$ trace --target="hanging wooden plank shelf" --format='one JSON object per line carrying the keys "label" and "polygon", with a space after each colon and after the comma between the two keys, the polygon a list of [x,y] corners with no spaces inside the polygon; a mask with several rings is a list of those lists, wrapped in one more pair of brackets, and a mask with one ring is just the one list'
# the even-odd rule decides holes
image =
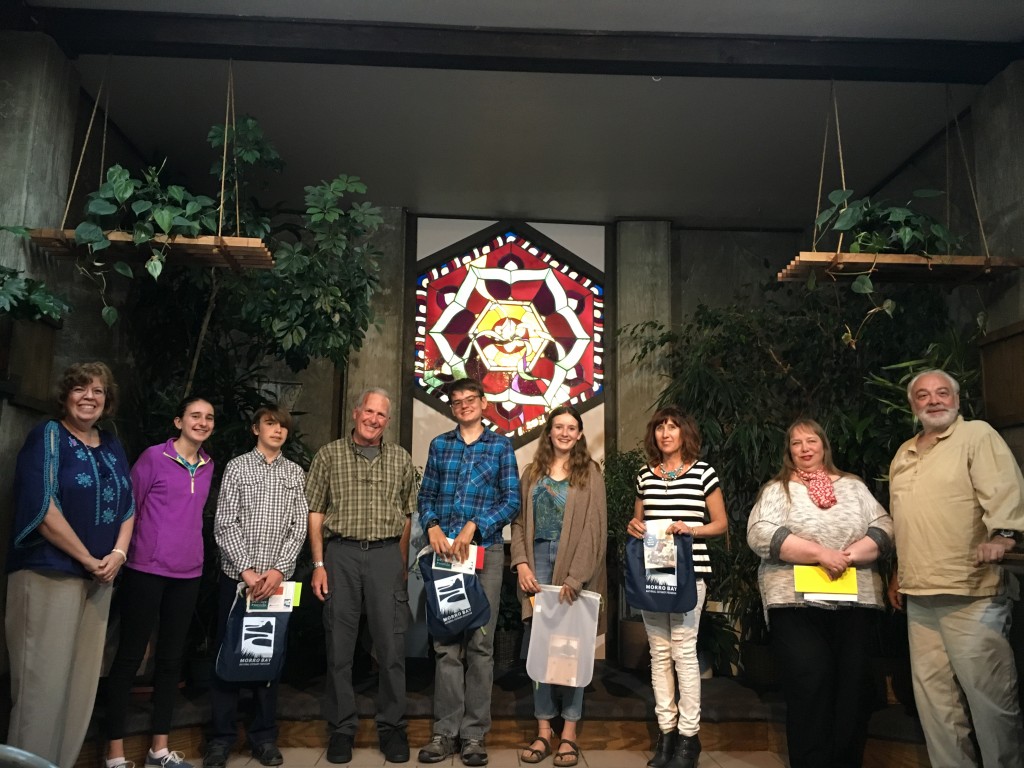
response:
{"label": "hanging wooden plank shelf", "polygon": [[971,255],[937,255],[928,257],[912,254],[891,254],[815,252],[800,252],[777,276],[778,281],[804,281],[812,272],[825,273],[836,279],[851,279],[872,269],[873,281],[910,282],[945,282],[958,283],[981,279],[992,279],[1024,265],[1006,258]]}
{"label": "hanging wooden plank shelf", "polygon": [[[274,265],[273,257],[262,240],[257,238],[204,236],[196,238],[156,235],[151,242],[154,247],[167,246],[166,256],[168,263],[192,266],[223,267],[234,269],[271,269]],[[76,258],[84,252],[87,247],[76,244],[73,229],[35,229],[30,232],[31,241],[44,253],[63,258]],[[112,231],[106,234],[112,246],[97,253],[101,257],[106,251],[124,261],[144,261],[149,258],[150,249],[138,246],[133,242],[131,233]]]}

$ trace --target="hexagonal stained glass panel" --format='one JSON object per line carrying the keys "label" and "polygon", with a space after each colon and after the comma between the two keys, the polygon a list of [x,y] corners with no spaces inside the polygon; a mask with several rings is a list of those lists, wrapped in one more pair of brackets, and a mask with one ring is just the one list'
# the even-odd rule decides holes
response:
{"label": "hexagonal stained glass panel", "polygon": [[484,415],[488,427],[510,437],[520,437],[542,425],[547,411],[564,404],[580,405],[595,398],[603,390],[603,287],[598,280],[525,238],[519,230],[502,228],[500,234],[487,236],[481,244],[418,276],[417,289],[415,383],[440,408],[447,410],[446,383],[468,376],[482,382],[489,403]]}

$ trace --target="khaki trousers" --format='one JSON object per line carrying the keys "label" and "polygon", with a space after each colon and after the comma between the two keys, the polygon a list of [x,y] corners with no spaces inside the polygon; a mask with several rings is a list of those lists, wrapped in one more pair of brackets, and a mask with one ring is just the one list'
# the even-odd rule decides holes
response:
{"label": "khaki trousers", "polygon": [[86,735],[94,705],[102,659],[112,590],[111,585],[51,571],[20,570],[9,574],[5,623],[11,664],[12,706],[8,743],[45,758],[63,768],[72,768],[77,759]]}
{"label": "khaki trousers", "polygon": [[[932,768],[963,768],[982,765],[1003,768],[1019,768],[1024,765],[1024,740],[1017,690],[1017,674],[1012,650],[1007,639],[1011,615],[1011,600],[1004,596],[978,598],[952,595],[909,596],[907,600],[908,630],[915,697]],[[980,761],[970,737],[972,726],[981,752]]]}

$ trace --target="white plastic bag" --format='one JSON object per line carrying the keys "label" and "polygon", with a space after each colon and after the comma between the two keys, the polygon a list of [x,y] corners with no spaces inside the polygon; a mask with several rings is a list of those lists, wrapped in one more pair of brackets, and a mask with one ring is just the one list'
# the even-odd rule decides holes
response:
{"label": "white plastic bag", "polygon": [[584,687],[592,681],[600,600],[599,593],[583,590],[574,604],[559,603],[560,586],[541,585],[541,592],[534,596],[532,626],[527,661],[527,674],[536,682],[575,687]]}

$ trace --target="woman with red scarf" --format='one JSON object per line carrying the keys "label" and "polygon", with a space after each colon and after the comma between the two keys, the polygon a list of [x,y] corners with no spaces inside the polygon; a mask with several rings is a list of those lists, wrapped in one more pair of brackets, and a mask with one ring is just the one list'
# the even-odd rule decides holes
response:
{"label": "woman with red scarf", "polygon": [[[781,671],[786,704],[787,741],[791,768],[829,765],[835,768],[861,766],[869,713],[867,676],[868,651],[876,613],[884,608],[883,588],[876,562],[892,549],[892,520],[860,479],[835,467],[828,439],[820,425],[810,419],[797,420],[787,431],[781,472],[763,487],[748,519],[748,545],[760,556],[759,582],[775,654]],[[842,599],[796,591],[794,565],[820,566],[829,580],[837,580],[849,569],[855,569],[856,592]]]}

